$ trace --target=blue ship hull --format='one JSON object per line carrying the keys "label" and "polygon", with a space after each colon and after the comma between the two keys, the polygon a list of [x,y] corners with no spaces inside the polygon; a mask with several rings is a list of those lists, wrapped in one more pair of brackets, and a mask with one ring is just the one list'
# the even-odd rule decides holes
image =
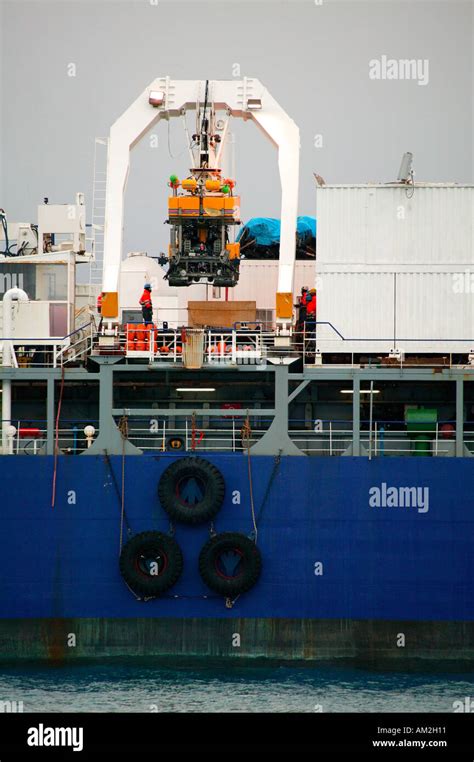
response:
{"label": "blue ship hull", "polygon": [[[474,621],[474,514],[472,503],[474,476],[470,459],[391,458],[370,461],[364,458],[282,458],[279,464],[271,457],[252,457],[253,490],[258,521],[258,543],[263,559],[262,575],[256,586],[227,609],[223,599],[206,588],[198,572],[198,553],[209,537],[209,527],[175,525],[175,537],[184,555],[184,571],[179,581],[163,598],[138,602],[122,580],[119,569],[121,457],[59,457],[55,508],[51,508],[53,457],[12,457],[0,459],[2,491],[2,528],[0,552],[0,618],[22,620],[30,618],[164,618],[168,619],[217,618],[384,620],[466,622]],[[154,457],[125,457],[125,507],[133,534],[150,529],[169,531],[169,520],[158,502],[157,487],[162,472],[177,456],[165,454]],[[215,522],[216,531],[252,532],[247,459],[242,455],[205,455],[222,472],[226,485],[226,500]],[[397,487],[421,485],[429,488],[429,507],[425,512],[412,508],[369,506],[369,489],[384,484]]]}

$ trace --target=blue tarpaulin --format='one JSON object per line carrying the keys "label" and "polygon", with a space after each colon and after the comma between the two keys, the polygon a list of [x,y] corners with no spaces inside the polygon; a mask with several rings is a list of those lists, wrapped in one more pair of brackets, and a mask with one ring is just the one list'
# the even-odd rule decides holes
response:
{"label": "blue tarpaulin", "polygon": [[306,240],[308,238],[316,238],[317,221],[316,218],[308,216],[301,216],[297,218],[297,234],[302,240]]}
{"label": "blue tarpaulin", "polygon": [[[239,242],[245,233],[246,239],[255,239],[255,245],[260,246],[267,246],[278,245],[280,240],[280,220],[272,218],[265,218],[257,217],[249,220],[240,231],[237,238]],[[316,237],[316,219],[308,216],[301,216],[297,218],[297,234],[300,239],[304,240]]]}
{"label": "blue tarpaulin", "polygon": [[257,217],[249,220],[239,232],[237,239],[238,242],[245,234],[247,239],[255,239],[255,244],[262,246],[271,246],[279,243],[280,237],[280,220],[269,218],[263,218]]}

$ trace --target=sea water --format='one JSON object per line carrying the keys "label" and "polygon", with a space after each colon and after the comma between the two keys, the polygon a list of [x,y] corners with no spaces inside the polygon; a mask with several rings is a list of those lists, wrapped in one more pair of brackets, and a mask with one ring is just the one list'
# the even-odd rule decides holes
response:
{"label": "sea water", "polygon": [[339,666],[314,666],[310,667],[219,665],[204,661],[184,667],[173,664],[136,663],[23,667],[0,668],[0,707],[5,711],[11,701],[27,712],[269,712],[452,712],[474,694],[473,675],[466,673],[375,672]]}

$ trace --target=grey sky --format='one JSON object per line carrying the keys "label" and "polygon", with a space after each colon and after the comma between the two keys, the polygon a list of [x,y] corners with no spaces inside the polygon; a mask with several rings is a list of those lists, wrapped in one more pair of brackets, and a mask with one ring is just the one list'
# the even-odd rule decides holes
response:
{"label": "grey sky", "polygon": [[[315,214],[314,170],[331,183],[395,180],[401,155],[406,150],[414,151],[417,180],[473,182],[473,2],[441,2],[363,2],[307,1],[213,2],[150,0],[43,1],[4,0],[0,5],[1,55],[0,206],[6,209],[11,220],[36,220],[36,206],[46,194],[52,201],[67,202],[81,189],[91,205],[94,136],[107,134],[110,125],[155,76],[169,75],[175,78],[232,79],[232,64],[240,63],[241,75],[258,77],[299,125],[301,131],[300,214]],[[166,246],[166,180],[172,171],[181,176],[189,169],[186,152],[174,160],[169,157],[166,123],[158,128],[159,148],[151,148],[147,139],[134,150],[126,204],[125,250],[142,249],[155,253]],[[275,150],[252,124],[236,124],[236,173],[244,217],[279,215],[279,190]],[[369,79],[369,60],[382,58],[429,60],[429,82],[425,87],[412,80]],[[181,123],[171,123],[170,148],[177,156],[185,147]],[[68,77],[67,64],[76,64],[76,77]],[[314,147],[314,137],[322,134],[323,147]]]}

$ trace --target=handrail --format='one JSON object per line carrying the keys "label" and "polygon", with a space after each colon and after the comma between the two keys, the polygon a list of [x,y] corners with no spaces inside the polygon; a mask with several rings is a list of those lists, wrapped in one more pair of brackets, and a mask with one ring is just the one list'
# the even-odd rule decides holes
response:
{"label": "handrail", "polygon": [[[363,341],[372,342],[391,342],[397,344],[400,342],[463,342],[474,342],[474,338],[452,338],[454,339],[416,337],[412,338],[395,337],[393,336],[381,338],[361,337],[346,337],[329,321],[316,321],[314,325],[329,325],[335,333],[344,341],[357,342]],[[326,341],[329,339],[324,339],[322,340]]]}
{"label": "handrail", "polygon": [[63,340],[72,336],[85,328],[92,325],[93,321],[92,320],[85,324],[84,324],[70,333],[63,337]]}
{"label": "handrail", "polygon": [[[455,430],[450,431],[448,436],[443,436],[438,426],[435,432],[427,432],[423,429],[415,429],[408,432],[404,429],[383,429],[378,422],[374,422],[374,447],[371,457],[407,456],[416,454],[412,442],[413,436],[430,447],[429,456],[455,456]],[[338,423],[350,424],[350,421],[324,421],[330,425],[325,429],[301,428],[302,419],[293,419],[290,423],[301,425],[297,428],[289,428],[288,433],[293,442],[307,455],[340,456],[347,451],[353,439],[353,433],[351,427],[339,428]],[[156,416],[129,417],[129,440],[145,451],[166,451],[169,437],[181,436],[185,442],[185,448],[189,448],[190,416],[181,416],[176,408],[176,418],[182,418],[179,426],[170,426],[168,420],[161,418],[158,410]],[[203,439],[196,444],[196,449],[204,451],[220,451],[243,452],[245,448],[239,435],[240,431],[234,420],[224,423],[227,411],[223,409],[222,416],[206,416],[204,409],[198,418],[211,418],[210,422],[203,428]],[[47,422],[43,419],[28,418],[23,420],[12,419],[17,430],[9,454],[40,454],[44,451],[44,442],[47,438]],[[72,453],[80,452],[86,449],[88,440],[83,431],[83,424],[94,424],[96,437],[99,430],[97,420],[85,419],[69,419],[62,422],[58,435],[60,447]],[[268,418],[258,423],[265,423],[252,431],[252,439],[257,442],[268,430],[272,419]],[[463,440],[466,445],[474,445],[474,431],[465,432]],[[367,444],[370,434],[369,430],[360,430],[360,441]],[[22,429],[38,428],[37,435],[23,436]],[[140,422],[153,420],[159,424],[156,428],[140,425]],[[36,441],[33,453],[28,449]]]}
{"label": "handrail", "polygon": [[40,341],[47,342],[51,344],[58,344],[70,337],[84,328],[92,324],[92,320],[90,322],[76,329],[72,332],[68,334],[63,337],[47,337],[35,338],[31,337],[27,338],[18,338],[0,337],[0,343],[4,341],[10,341],[16,343],[31,343]]}

